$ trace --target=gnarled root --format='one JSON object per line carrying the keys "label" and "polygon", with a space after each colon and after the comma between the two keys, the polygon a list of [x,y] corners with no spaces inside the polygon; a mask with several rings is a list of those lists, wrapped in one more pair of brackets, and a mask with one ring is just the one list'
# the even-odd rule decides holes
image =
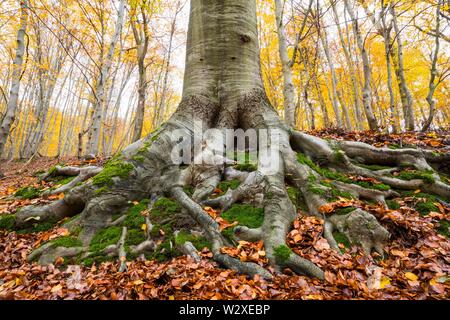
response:
{"label": "gnarled root", "polygon": [[349,184],[338,181],[333,181],[332,184],[342,191],[350,193],[359,199],[369,200],[373,200],[377,202],[382,203],[387,210],[388,207],[385,200],[394,197],[398,197],[401,195],[396,192],[392,190],[383,191],[379,190],[365,188],[354,184]]}
{"label": "gnarled root", "polygon": [[369,256],[373,248],[383,257],[383,247],[389,239],[389,234],[387,230],[379,224],[376,218],[372,215],[360,209],[357,209],[345,215],[334,215],[328,219],[332,226],[328,232],[332,232],[335,228],[346,235],[352,244],[361,246],[366,254]]}
{"label": "gnarled root", "polygon": [[82,211],[85,205],[85,201],[80,192],[82,188],[73,188],[69,196],[68,194],[64,199],[58,200],[50,204],[43,206],[28,206],[23,208],[16,213],[15,226],[16,228],[21,229],[28,227],[36,223],[51,222],[59,221],[66,217],[70,217],[75,215]]}
{"label": "gnarled root", "polygon": [[65,166],[67,167],[59,166],[55,166],[52,170],[40,177],[40,180],[46,181],[50,178],[56,176],[64,176],[75,177],[72,181],[53,190],[49,190],[45,191],[43,195],[46,196],[63,193],[68,191],[79,184],[98,174],[102,171],[102,167],[90,166],[83,167]]}
{"label": "gnarled root", "polygon": [[[47,244],[36,250],[32,257],[41,256],[42,262],[48,262],[56,255],[83,254],[83,258],[89,256],[88,248],[91,240],[98,231],[109,226],[121,226],[126,218],[125,213],[132,203],[149,197],[164,195],[175,199],[187,215],[201,230],[210,243],[214,259],[224,266],[248,274],[271,278],[272,274],[259,264],[241,261],[224,253],[223,248],[233,244],[222,235],[219,223],[204,210],[202,205],[214,206],[226,210],[237,202],[250,202],[264,208],[264,220],[260,228],[234,227],[234,234],[237,239],[248,241],[262,241],[270,265],[278,272],[287,267],[297,273],[324,279],[324,273],[319,267],[289,249],[286,244],[286,238],[297,215],[297,211],[287,192],[286,182],[295,187],[303,197],[308,208],[307,213],[324,219],[324,236],[335,250],[340,250],[332,233],[337,230],[346,235],[352,244],[361,246],[367,255],[374,249],[382,255],[384,245],[389,237],[388,231],[369,213],[360,209],[341,215],[323,216],[320,209],[330,201],[332,191],[346,192],[356,198],[377,201],[386,206],[386,199],[399,196],[392,190],[374,190],[354,184],[349,180],[324,182],[326,173],[316,168],[327,167],[335,172],[362,176],[372,178],[398,189],[414,189],[426,186],[429,191],[442,196],[449,196],[450,187],[441,181],[437,173],[433,174],[434,182],[419,180],[401,180],[391,175],[397,168],[372,171],[356,164],[361,163],[401,166],[407,163],[421,170],[433,170],[426,160],[430,156],[419,150],[401,150],[379,149],[360,143],[329,141],[291,130],[281,123],[262,92],[256,90],[242,96],[236,107],[243,112],[241,119],[227,118],[227,112],[220,113],[218,119],[223,122],[215,123],[217,106],[204,97],[200,96],[185,98],[174,116],[156,133],[127,147],[112,166],[99,172],[95,177],[66,192],[65,198],[47,206],[25,208],[17,214],[16,224],[22,226],[38,221],[55,220],[81,213],[78,223],[82,230],[78,237],[84,245],[68,252]],[[209,159],[193,163],[186,167],[180,167],[171,160],[176,142],[171,134],[178,129],[185,132],[184,138],[189,140],[193,138],[195,123],[188,115],[200,115],[206,128],[227,126],[270,130],[277,132],[277,137],[269,137],[268,151],[260,150],[257,171],[246,173],[227,166],[234,163],[219,153],[214,136],[207,137],[193,158],[201,157]],[[154,251],[156,246],[149,232],[153,227],[147,216],[146,221],[147,237],[144,242],[129,248],[129,253],[134,255]],[[124,261],[126,254],[123,244],[127,235],[126,229],[122,229],[121,241],[105,249],[104,253],[120,257],[121,270],[125,269]],[[238,188],[216,198],[209,198],[223,179],[238,179],[241,183]],[[189,242],[177,244],[179,251],[199,259],[197,252]],[[294,150],[308,156],[315,164],[300,163]],[[187,185],[194,187],[193,196],[188,196],[184,189]],[[104,176],[108,171],[113,176]],[[121,217],[113,219],[118,213]]]}

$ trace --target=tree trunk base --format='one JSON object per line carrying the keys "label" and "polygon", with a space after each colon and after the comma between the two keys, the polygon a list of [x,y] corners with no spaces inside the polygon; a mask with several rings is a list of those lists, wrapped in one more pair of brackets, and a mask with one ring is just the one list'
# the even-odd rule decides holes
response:
{"label": "tree trunk base", "polygon": [[[324,235],[332,248],[339,250],[333,231],[344,233],[352,244],[361,246],[366,254],[370,255],[373,249],[383,256],[383,247],[389,239],[389,232],[367,211],[356,209],[345,214],[323,214],[328,203],[344,198],[365,199],[386,205],[386,199],[398,196],[392,189],[415,190],[422,187],[446,199],[450,198],[450,187],[441,181],[438,174],[428,165],[426,152],[416,149],[395,150],[375,148],[363,143],[340,141],[328,141],[286,128],[267,101],[263,92],[256,90],[242,96],[238,106],[240,119],[229,119],[223,111],[219,123],[213,124],[216,106],[205,97],[195,96],[183,100],[177,112],[156,132],[126,148],[121,154],[108,162],[101,171],[97,168],[82,168],[78,169],[80,184],[66,188],[65,198],[43,207],[25,207],[17,213],[15,223],[18,229],[37,222],[54,221],[80,214],[67,225],[77,237],[76,244],[70,248],[46,244],[29,256],[41,263],[52,263],[56,257],[82,257],[86,259],[100,255],[119,257],[124,270],[125,255],[134,257],[157,252],[159,257],[178,248],[183,252],[197,257],[189,242],[205,237],[214,259],[222,265],[247,274],[271,278],[272,274],[259,264],[244,262],[223,253],[223,248],[232,245],[232,240],[223,233],[219,222],[205,211],[204,206],[213,206],[224,212],[237,203],[247,203],[265,208],[263,222],[255,228],[241,224],[234,228],[232,237],[238,240],[263,241],[267,259],[276,272],[288,267],[296,273],[324,279],[324,274],[318,266],[293,252],[286,244],[286,238],[299,212],[287,189],[292,188],[306,201],[308,214],[324,219]],[[171,136],[174,130],[184,130],[188,137],[195,135],[193,114],[201,118],[207,129],[215,127],[220,129],[231,123],[243,128],[279,130],[279,151],[271,156],[260,154],[256,171],[244,172],[227,159],[216,164],[192,164],[186,167],[174,164],[171,160],[171,153],[176,143]],[[236,179],[240,184],[235,190],[230,189],[219,197],[214,196],[219,185],[229,179]],[[397,178],[391,174],[406,166],[411,167],[410,172],[415,172],[411,180]],[[275,161],[281,163],[278,169],[267,174],[266,164]],[[393,168],[375,171],[368,169],[369,165],[387,165]],[[205,147],[200,153],[207,158],[218,157]],[[175,236],[169,240],[162,240],[167,232],[174,232]],[[352,177],[368,177],[366,184]],[[173,230],[164,229],[168,224]],[[114,237],[107,236],[114,231]]]}

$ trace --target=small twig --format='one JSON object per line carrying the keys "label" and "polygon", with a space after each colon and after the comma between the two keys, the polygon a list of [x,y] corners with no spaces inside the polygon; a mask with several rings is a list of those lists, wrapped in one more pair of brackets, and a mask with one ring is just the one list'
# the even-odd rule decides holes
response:
{"label": "small twig", "polygon": [[124,272],[127,270],[126,259],[125,243],[127,232],[127,227],[123,227],[121,237],[117,245],[120,264],[119,272]]}

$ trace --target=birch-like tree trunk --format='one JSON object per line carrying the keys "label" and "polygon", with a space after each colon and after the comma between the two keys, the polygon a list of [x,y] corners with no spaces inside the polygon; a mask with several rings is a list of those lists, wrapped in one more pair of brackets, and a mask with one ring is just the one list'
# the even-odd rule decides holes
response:
{"label": "birch-like tree trunk", "polygon": [[13,72],[10,92],[5,115],[4,116],[0,128],[0,156],[2,155],[6,143],[13,123],[14,123],[18,105],[20,85],[23,67],[23,61],[25,50],[25,37],[28,19],[28,7],[29,5],[28,0],[20,0],[20,24],[17,36],[17,45],[15,57],[13,64]]}
{"label": "birch-like tree trunk", "polygon": [[125,10],[125,0],[120,0],[118,15],[113,36],[110,43],[105,61],[100,71],[100,74],[95,87],[95,93],[94,111],[92,116],[91,127],[90,127],[86,152],[89,155],[97,155],[99,152],[100,133],[103,116],[105,97],[105,85],[111,68],[114,52],[122,30]]}
{"label": "birch-like tree trunk", "polygon": [[386,7],[385,2],[386,1],[382,0],[381,4],[382,8],[381,17],[382,28],[380,30],[382,34],[384,40],[385,52],[386,65],[387,77],[387,83],[389,94],[390,123],[393,133],[397,133],[399,130],[399,122],[397,108],[395,102],[395,94],[393,88],[392,68],[391,63],[391,53],[392,49],[391,40],[391,28],[393,27],[387,25],[386,18]]}
{"label": "birch-like tree trunk", "polygon": [[284,28],[283,17],[284,1],[280,0],[275,0],[275,11],[277,30],[279,49],[279,54],[282,66],[282,70],[284,83],[283,87],[284,109],[284,115],[286,123],[294,128],[296,123],[295,114],[295,89],[293,79],[293,75],[291,67],[291,61],[288,54],[288,47]]}
{"label": "birch-like tree trunk", "polygon": [[171,23],[168,51],[166,56],[164,72],[162,90],[158,106],[156,111],[156,122],[154,123],[154,127],[158,127],[164,120],[166,113],[167,103],[168,99],[167,98],[169,82],[170,66],[173,50],[173,43],[176,30],[176,21],[178,16],[182,9],[182,5],[179,1],[176,6],[176,10]]}
{"label": "birch-like tree trunk", "polygon": [[440,48],[440,38],[439,33],[440,35],[441,15],[441,8],[443,0],[438,0],[436,11],[436,25],[435,48],[433,54],[432,63],[430,73],[429,89],[428,94],[426,99],[428,103],[430,108],[429,115],[422,128],[422,131],[427,131],[430,127],[433,121],[435,113],[436,102],[433,97],[437,87],[436,81],[437,75],[438,70],[437,69],[438,60]]}
{"label": "birch-like tree trunk", "polygon": [[413,107],[413,99],[410,91],[407,85],[404,70],[403,45],[400,28],[398,24],[397,16],[394,5],[391,3],[389,7],[392,16],[392,20],[394,28],[396,34],[395,36],[396,46],[392,46],[391,54],[399,88],[402,103],[406,129],[410,131],[415,131],[415,123]]}
{"label": "birch-like tree trunk", "polygon": [[344,38],[344,36],[340,24],[339,17],[336,6],[336,1],[332,0],[331,3],[338,33],[340,42],[343,49],[344,55],[349,69],[353,92],[354,100],[354,104],[355,118],[356,126],[358,130],[364,130],[363,121],[361,111],[361,104],[358,79],[356,77],[357,69],[356,71],[354,60],[353,60],[351,51],[349,50]]}
{"label": "birch-like tree trunk", "polygon": [[145,60],[148,49],[149,41],[148,18],[145,7],[146,3],[139,7],[142,21],[138,26],[137,18],[138,20],[138,15],[136,11],[139,8],[132,8],[131,13],[131,25],[137,49],[138,71],[139,76],[138,83],[138,101],[132,138],[132,142],[138,141],[141,138],[142,134],[145,112],[145,105],[147,85],[146,69]]}
{"label": "birch-like tree trunk", "polygon": [[330,69],[331,75],[332,90],[330,99],[332,103],[332,105],[335,115],[337,127],[341,128],[343,127],[343,123],[340,111],[340,106],[338,98],[337,80],[336,73],[333,60],[332,61],[331,53],[329,49],[328,36],[325,28],[320,29],[320,36],[322,47]]}
{"label": "birch-like tree trunk", "polygon": [[354,11],[348,0],[344,0],[345,7],[350,16],[353,23],[353,29],[357,43],[358,47],[360,51],[363,64],[364,81],[363,96],[363,101],[365,113],[367,118],[370,130],[375,131],[379,131],[377,120],[373,112],[372,105],[372,93],[371,82],[372,74],[370,62],[368,53],[365,46],[365,42],[361,33],[357,19]]}

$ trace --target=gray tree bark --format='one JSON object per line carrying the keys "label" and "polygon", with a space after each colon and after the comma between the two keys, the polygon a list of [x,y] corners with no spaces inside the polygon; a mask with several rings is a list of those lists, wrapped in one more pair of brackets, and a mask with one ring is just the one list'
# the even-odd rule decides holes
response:
{"label": "gray tree bark", "polygon": [[396,34],[395,39],[397,45],[392,47],[391,53],[401,98],[403,109],[406,130],[413,131],[415,130],[415,123],[413,105],[413,99],[410,91],[408,87],[404,72],[403,44],[400,28],[398,24],[397,16],[394,4],[391,3],[389,7],[391,13],[394,29]]}
{"label": "gray tree bark", "polygon": [[429,91],[426,99],[428,103],[430,108],[429,115],[424,124],[422,128],[423,132],[427,131],[430,127],[433,121],[435,113],[436,102],[433,97],[437,87],[436,80],[438,73],[437,67],[439,55],[440,47],[440,37],[439,37],[441,22],[441,8],[443,4],[443,0],[439,0],[436,9],[436,27],[435,34],[436,32],[435,41],[435,48],[432,57],[432,62],[430,72]]}
{"label": "gray tree bark", "polygon": [[[146,69],[145,60],[147,53],[150,38],[148,25],[149,21],[148,20],[146,4],[131,9],[135,12],[131,15],[131,24],[136,45],[138,64],[138,71],[139,75],[138,86],[138,103],[136,112],[132,142],[138,141],[141,138],[145,112],[145,105],[147,85]],[[137,21],[139,15],[138,10],[140,10],[140,14],[142,21],[141,26],[139,26]]]}
{"label": "gray tree bark", "polygon": [[361,103],[359,85],[358,80],[356,76],[357,68],[355,68],[354,61],[351,51],[349,50],[344,38],[344,37],[340,23],[338,14],[336,6],[336,1],[332,0],[331,5],[336,23],[336,25],[338,32],[339,38],[350,73],[350,77],[352,85],[354,100],[355,120],[358,130],[364,130],[363,120],[361,112]]}
{"label": "gray tree bark", "polygon": [[284,115],[286,123],[295,128],[296,123],[295,114],[295,88],[293,80],[293,73],[291,67],[291,60],[288,54],[288,46],[286,38],[284,25],[283,20],[284,5],[284,1],[280,0],[275,0],[275,12],[277,29],[279,49],[279,54],[281,62],[282,67],[283,79]]}
{"label": "gray tree bark", "polygon": [[97,155],[99,152],[99,146],[100,136],[105,100],[105,88],[107,79],[111,69],[114,52],[122,30],[125,11],[125,0],[120,0],[118,15],[113,36],[112,37],[104,63],[100,71],[99,77],[97,80],[94,92],[95,100],[93,107],[94,111],[92,117],[91,126],[89,132],[86,153],[88,155]]}
{"label": "gray tree bark", "polygon": [[340,111],[340,106],[338,97],[337,80],[336,73],[333,60],[332,60],[328,42],[328,38],[325,27],[320,30],[320,37],[325,56],[327,60],[331,73],[332,90],[330,99],[332,103],[332,105],[335,115],[337,127],[343,128],[343,124],[342,117]]}
{"label": "gray tree bark", "polygon": [[12,124],[13,125],[18,108],[19,93],[23,66],[23,61],[25,50],[25,37],[28,19],[28,8],[29,4],[27,0],[20,0],[20,24],[17,35],[17,45],[15,57],[13,64],[13,71],[10,92],[5,115],[4,116],[0,126],[0,158],[3,152],[10,132]]}
{"label": "gray tree bark", "polygon": [[345,7],[350,16],[353,23],[353,27],[358,46],[360,51],[363,64],[364,80],[363,97],[363,101],[365,113],[367,118],[370,130],[377,131],[379,130],[377,120],[373,112],[372,103],[372,87],[371,89],[372,74],[369,56],[365,47],[363,36],[362,36],[356,16],[352,7],[348,0],[344,0]]}

